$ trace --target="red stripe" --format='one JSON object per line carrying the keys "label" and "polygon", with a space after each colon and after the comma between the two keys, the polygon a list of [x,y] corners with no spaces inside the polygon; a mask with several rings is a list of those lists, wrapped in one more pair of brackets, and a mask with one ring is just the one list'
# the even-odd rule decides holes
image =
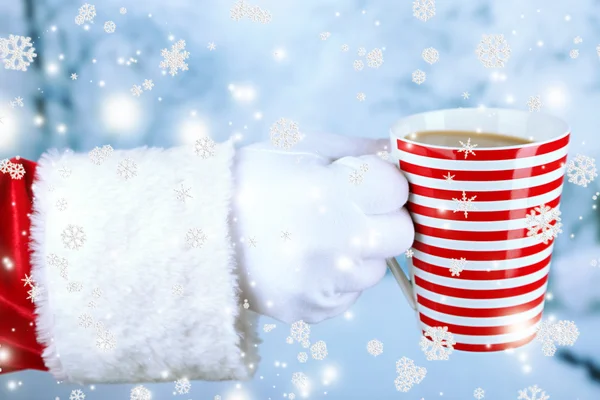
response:
{"label": "red stripe", "polygon": [[[451,277],[455,279],[466,280],[479,280],[483,281],[490,280],[499,280],[510,279],[529,275],[537,272],[541,270],[549,264],[551,259],[551,254],[548,257],[536,263],[526,266],[518,268],[485,271],[463,270],[459,276]],[[436,275],[446,277],[450,276],[449,268],[435,265],[428,263],[413,256],[413,266],[418,269]]]}
{"label": "red stripe", "polygon": [[445,170],[420,166],[401,160],[399,166],[402,171],[420,176],[438,179],[443,179],[449,172],[453,181],[494,181],[520,179],[543,175],[554,171],[562,167],[566,163],[567,155],[555,161],[545,164],[537,166],[525,168],[505,170],[479,171],[451,170]]}
{"label": "red stripe", "polygon": [[[522,199],[546,194],[560,187],[562,184],[564,177],[561,177],[553,181],[537,186],[512,190],[482,191],[468,191],[468,197],[477,196],[476,201],[498,201]],[[432,198],[445,200],[454,198],[461,199],[463,191],[429,188],[411,183],[410,188],[410,193]],[[493,186],[489,188],[494,189]]]}
{"label": "red stripe", "polygon": [[508,349],[512,349],[520,347],[530,342],[535,338],[537,333],[533,333],[533,334],[525,338],[516,341],[504,343],[490,344],[475,344],[457,343],[452,347],[456,350],[475,352],[486,352],[503,351]]}
{"label": "red stripe", "polygon": [[[525,218],[534,207],[522,209],[495,211],[468,211],[468,217],[465,219],[464,212],[460,211],[455,212],[452,210],[442,210],[435,208],[426,207],[412,202],[407,202],[407,208],[409,212],[439,219],[448,220],[478,222],[504,221],[508,220],[521,219]],[[545,204],[553,208],[560,203],[560,195],[557,198]]]}
{"label": "red stripe", "polygon": [[468,261],[493,261],[513,259],[524,257],[536,254],[552,246],[553,241],[546,242],[548,244],[539,243],[532,246],[514,249],[504,250],[486,250],[482,251],[460,250],[437,247],[425,244],[417,240],[415,240],[412,247],[429,255],[450,259],[452,258],[459,259],[463,257]]}
{"label": "red stripe", "polygon": [[502,317],[510,315],[522,313],[530,310],[538,306],[543,303],[546,294],[543,294],[539,297],[529,302],[514,306],[499,308],[474,308],[458,307],[439,303],[418,295],[417,298],[418,303],[432,310],[442,313],[461,317],[480,318]]}
{"label": "red stripe", "polygon": [[499,241],[523,238],[527,237],[528,230],[525,228],[521,229],[494,231],[474,231],[454,230],[438,228],[428,226],[415,223],[414,225],[416,233],[433,237],[455,240],[459,238],[464,241]]}
{"label": "red stripe", "polygon": [[465,160],[465,152],[458,152],[458,149],[446,148],[433,148],[404,139],[397,139],[397,149],[409,153],[425,157],[452,160],[473,161],[471,162],[484,161],[502,160],[531,157],[546,154],[560,149],[568,145],[570,133],[562,137],[547,143],[536,145],[525,145],[522,147],[507,149],[488,149],[486,150],[473,148],[475,155],[469,154]]}
{"label": "red stripe", "polygon": [[482,336],[500,335],[514,333],[528,328],[536,324],[542,317],[542,311],[538,315],[528,320],[514,324],[503,326],[466,326],[450,324],[432,319],[421,313],[419,313],[420,320],[425,324],[432,327],[442,327],[447,326],[450,333],[459,335]]}
{"label": "red stripe", "polygon": [[469,289],[455,288],[441,285],[430,282],[418,276],[414,276],[415,284],[420,287],[431,292],[452,297],[468,299],[497,299],[514,297],[532,292],[540,288],[547,282],[548,274],[535,282],[521,286],[511,288],[499,289]]}

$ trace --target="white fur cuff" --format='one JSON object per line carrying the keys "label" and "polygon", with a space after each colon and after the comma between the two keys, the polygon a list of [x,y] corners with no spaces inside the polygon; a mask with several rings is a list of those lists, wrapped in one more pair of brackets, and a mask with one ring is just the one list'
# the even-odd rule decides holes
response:
{"label": "white fur cuff", "polygon": [[97,153],[94,162],[85,154],[51,151],[39,159],[34,188],[35,197],[31,221],[32,275],[41,292],[36,301],[38,341],[45,346],[44,357],[46,365],[57,379],[81,383],[98,383],[174,381],[181,378],[209,380],[246,379],[252,376],[257,362],[255,325],[240,306],[234,252],[229,236],[228,218],[233,190],[232,163],[234,155],[233,144],[229,141],[215,146],[213,155],[208,151],[196,156],[193,147],[161,148],[141,148]]}

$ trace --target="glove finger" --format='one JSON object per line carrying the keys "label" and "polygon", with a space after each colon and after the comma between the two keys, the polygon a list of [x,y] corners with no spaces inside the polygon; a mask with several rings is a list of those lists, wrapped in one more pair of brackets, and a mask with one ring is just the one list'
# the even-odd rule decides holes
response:
{"label": "glove finger", "polygon": [[392,213],[380,215],[367,216],[368,238],[362,248],[362,256],[368,258],[388,258],[397,256],[403,253],[412,246],[414,239],[414,226],[407,209],[403,208]]}
{"label": "glove finger", "polygon": [[335,173],[339,190],[341,194],[352,200],[367,215],[385,214],[400,209],[406,202],[408,198],[408,183],[401,171],[392,164],[381,159],[377,156],[369,155],[358,157],[343,157],[328,165]]}
{"label": "glove finger", "polygon": [[335,278],[336,279],[335,284],[336,291],[342,294],[356,292],[361,292],[375,285],[385,276],[387,269],[385,259],[366,259],[356,264],[350,265],[345,269],[341,269]]}
{"label": "glove finger", "polygon": [[329,159],[334,160],[346,156],[358,156],[370,154],[375,154],[380,151],[388,151],[390,147],[390,141],[388,138],[376,139],[339,135],[328,133],[315,133],[311,134],[306,134],[302,140],[292,148],[295,151],[301,152],[303,151],[316,153]]}

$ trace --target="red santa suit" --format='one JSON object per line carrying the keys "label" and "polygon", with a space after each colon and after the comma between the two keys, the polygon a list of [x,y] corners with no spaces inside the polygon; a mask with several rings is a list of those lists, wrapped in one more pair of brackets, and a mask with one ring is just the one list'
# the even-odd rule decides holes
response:
{"label": "red santa suit", "polygon": [[[79,383],[172,381],[179,378],[217,380],[251,378],[258,360],[255,323],[241,305],[233,249],[229,236],[229,203],[233,189],[231,168],[234,152],[232,142],[225,142],[195,153],[189,147],[113,150],[108,146],[86,154],[54,151],[44,154],[38,162],[15,158],[2,162],[0,177],[0,373],[29,369],[48,370],[58,379]],[[193,197],[185,189],[194,186]]]}

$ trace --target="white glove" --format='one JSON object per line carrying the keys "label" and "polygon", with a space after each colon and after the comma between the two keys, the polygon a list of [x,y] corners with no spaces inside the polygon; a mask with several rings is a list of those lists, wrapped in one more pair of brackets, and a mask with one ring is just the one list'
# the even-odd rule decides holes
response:
{"label": "white glove", "polygon": [[[235,156],[234,176],[236,188],[233,209],[232,228],[240,277],[241,298],[248,301],[250,309],[289,324],[301,319],[308,323],[317,323],[346,311],[357,299],[362,291],[378,283],[386,273],[385,258],[399,255],[413,244],[414,228],[408,212],[402,208],[408,197],[408,182],[394,164],[374,154],[385,149],[390,141],[348,137],[325,134],[307,136],[290,150],[277,149],[268,141],[241,148]],[[357,184],[351,182],[351,176],[362,177],[362,182]]]}

